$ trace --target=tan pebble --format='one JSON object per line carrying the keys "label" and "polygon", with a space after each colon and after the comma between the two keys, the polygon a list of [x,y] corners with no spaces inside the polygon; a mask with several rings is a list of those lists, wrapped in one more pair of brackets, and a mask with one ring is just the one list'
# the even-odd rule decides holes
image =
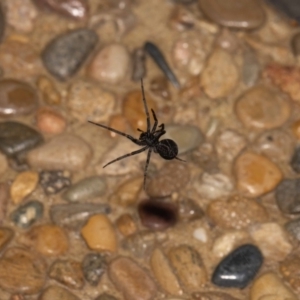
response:
{"label": "tan pebble", "polygon": [[39,130],[45,133],[56,134],[62,133],[65,130],[66,126],[66,121],[64,117],[59,113],[50,108],[42,107],[37,111],[36,118],[37,126]]}
{"label": "tan pebble", "polygon": [[31,251],[28,251],[22,248],[17,247],[13,247],[8,249],[1,257],[0,264],[0,287],[11,292],[16,293],[35,294],[39,292],[43,286],[45,282],[46,276],[46,264],[41,258]]}
{"label": "tan pebble", "polygon": [[283,281],[278,276],[278,275],[272,272],[267,272],[259,277],[254,281],[250,290],[250,300],[298,300],[297,296],[293,293],[289,287],[285,285]]}
{"label": "tan pebble", "polygon": [[128,236],[136,232],[137,231],[137,227],[135,222],[130,214],[123,214],[117,219],[116,224],[118,228],[118,229],[124,236]]}
{"label": "tan pebble", "polygon": [[[127,120],[121,114],[117,114],[112,116],[111,115],[108,126],[115,129],[120,131],[123,132],[128,132]],[[113,132],[109,132],[110,136],[113,137],[120,136]]]}
{"label": "tan pebble", "polygon": [[204,91],[209,97],[214,99],[224,97],[228,95],[236,86],[238,82],[239,75],[238,70],[232,57],[229,53],[221,49],[216,49],[211,55],[208,59],[207,64],[202,72],[200,76],[200,84],[204,90]]}
{"label": "tan pebble", "polygon": [[8,167],[8,163],[5,155],[1,153],[0,154],[0,175],[4,174],[6,171]]}
{"label": "tan pebble", "polygon": [[20,236],[19,241],[20,243],[33,248],[40,253],[46,256],[56,256],[64,254],[69,248],[69,244],[68,237],[65,232],[61,227],[54,225],[40,225],[32,228],[22,236]]}
{"label": "tan pebble", "polygon": [[115,230],[111,222],[106,215],[101,214],[97,214],[89,218],[85,226],[82,228],[81,233],[89,248],[93,250],[102,251],[106,251],[115,252],[117,248],[117,242]]}
{"label": "tan pebble", "polygon": [[189,246],[185,245],[180,245],[182,246],[175,247],[170,250],[168,254],[168,257],[178,276],[180,280],[189,292],[198,290],[200,286],[203,286],[207,281],[207,273],[201,257],[199,253],[193,248]]}
{"label": "tan pebble", "polygon": [[[139,128],[145,131],[146,129],[146,124],[145,111],[142,99],[142,95],[141,90],[136,90],[129,92],[125,97],[123,102],[123,106],[122,108],[124,117],[129,121],[129,123],[134,131],[136,131],[138,127]],[[157,108],[156,104],[152,98],[150,97],[148,93],[145,93],[145,96],[147,103],[149,111],[152,109],[156,112],[157,112]],[[152,115],[153,114],[150,114],[151,124],[155,123],[154,122]]]}
{"label": "tan pebble", "polygon": [[151,269],[156,279],[159,283],[162,288],[168,293],[175,296],[177,295],[181,295],[182,294],[182,290],[180,286],[179,282],[171,267],[167,258],[163,252],[158,248],[155,248],[152,254],[150,259],[150,263]]}
{"label": "tan pebble", "polygon": [[238,190],[245,194],[246,196],[253,197],[261,196],[262,195],[273,190],[281,180],[283,175],[278,167],[274,163],[264,156],[250,152],[243,152],[237,159],[234,164],[234,172],[236,177]]}
{"label": "tan pebble", "polygon": [[37,185],[39,180],[39,176],[37,172],[31,171],[26,171],[19,173],[13,182],[10,188],[10,194],[14,204],[19,204],[23,199],[34,191]]}
{"label": "tan pebble", "polygon": [[300,294],[300,278],[299,274],[300,266],[300,258],[299,251],[297,254],[297,252],[287,257],[280,265],[280,271],[284,278],[297,293]]}
{"label": "tan pebble", "polygon": [[14,235],[14,231],[9,228],[4,227],[0,227],[0,251],[2,251],[5,246],[11,241]]}
{"label": "tan pebble", "polygon": [[287,233],[279,224],[275,223],[264,223],[262,224],[253,225],[250,229],[250,234],[253,239],[257,244],[262,252],[265,258],[277,261],[281,261],[292,251],[293,247],[291,243],[289,242]]}
{"label": "tan pebble", "polygon": [[300,140],[300,120],[295,121],[292,125],[292,131],[294,135],[297,139],[298,140]]}
{"label": "tan pebble", "polygon": [[52,105],[57,105],[61,103],[61,97],[54,84],[48,77],[44,76],[41,76],[38,78],[37,85],[42,94],[43,98],[47,104]]}
{"label": "tan pebble", "polygon": [[80,300],[80,298],[79,298],[73,294],[68,290],[62,287],[58,286],[50,286],[46,288],[39,297],[38,300],[52,300],[56,299],[56,300],[60,299],[67,300]]}
{"label": "tan pebble", "polygon": [[139,266],[136,262],[129,258],[125,257],[118,257],[110,263],[108,270],[109,277],[116,287],[124,296],[126,300],[153,300],[157,292],[157,288],[155,283],[148,273]]}
{"label": "tan pebble", "polygon": [[207,215],[215,224],[221,228],[234,229],[232,228],[239,229],[244,228],[254,223],[263,222],[267,221],[268,215],[266,210],[263,206],[258,203],[253,199],[249,199],[242,197],[235,196],[230,198],[226,201],[222,200],[217,200],[210,203],[207,209]]}

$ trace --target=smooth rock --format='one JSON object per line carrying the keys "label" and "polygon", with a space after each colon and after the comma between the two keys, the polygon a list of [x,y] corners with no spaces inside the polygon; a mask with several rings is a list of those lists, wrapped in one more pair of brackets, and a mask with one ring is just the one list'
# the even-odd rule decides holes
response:
{"label": "smooth rock", "polygon": [[66,170],[75,171],[84,169],[89,162],[92,156],[92,151],[89,145],[82,139],[74,135],[68,134],[64,134],[62,135],[56,136],[48,142],[41,146],[33,150],[28,153],[27,158],[29,165],[33,168],[40,168],[46,170]]}
{"label": "smooth rock", "polygon": [[284,213],[291,214],[295,214],[300,213],[300,179],[285,179],[280,182],[275,191],[275,196],[277,204],[280,210]]}
{"label": "smooth rock", "polygon": [[267,87],[262,85],[258,85],[248,90],[237,100],[235,109],[238,117],[245,127],[259,129],[270,129],[278,127],[282,125],[286,122],[289,117],[291,112],[291,108],[289,103],[287,99],[281,94],[272,90]]}
{"label": "smooth rock", "polygon": [[0,176],[4,174],[7,170],[8,166],[8,162],[5,155],[1,153],[0,154]]}
{"label": "smooth rock", "polygon": [[138,208],[138,212],[142,225],[150,229],[155,230],[163,230],[176,224],[178,219],[178,209],[176,205],[171,202],[163,202],[162,200],[148,199],[150,200],[145,200],[139,203]]}
{"label": "smooth rock", "polygon": [[99,51],[95,56],[91,62],[88,68],[87,72],[90,77],[102,83],[117,84],[123,81],[128,73],[131,67],[131,63],[130,56],[126,48],[121,44],[114,43],[106,46]]}
{"label": "smooth rock", "polygon": [[237,0],[230,0],[225,2],[216,0],[211,1],[209,0],[199,0],[198,2],[202,11],[212,20],[220,25],[232,28],[245,29],[253,29],[257,28],[261,26],[265,20],[265,14],[259,2],[248,0],[241,2]]}
{"label": "smooth rock", "polygon": [[84,258],[82,262],[82,270],[84,277],[89,284],[93,286],[97,286],[102,276],[105,272],[107,267],[106,257],[104,255],[97,253],[88,253]]}
{"label": "smooth rock", "polygon": [[221,228],[232,229],[239,229],[247,227],[252,224],[266,222],[268,218],[267,210],[253,199],[249,199],[242,197],[236,196],[232,196],[227,201],[221,200],[216,200],[210,203],[207,209],[207,215],[213,222],[215,224]]}
{"label": "smooth rock", "polygon": [[256,246],[250,244],[246,244],[239,247],[232,252],[221,261],[216,268],[212,276],[212,282],[216,285],[220,287],[226,287],[245,288],[253,279],[257,273],[261,266],[263,262],[263,257],[260,251]]}
{"label": "smooth rock", "polygon": [[48,273],[49,277],[70,288],[77,289],[82,289],[84,285],[84,279],[82,271],[80,262],[72,260],[56,260],[51,266]]}
{"label": "smooth rock", "polygon": [[122,214],[116,221],[116,225],[121,234],[125,236],[129,236],[133,234],[137,231],[137,225],[136,223],[130,214],[126,213],[127,214]]}
{"label": "smooth rock", "polygon": [[4,182],[0,182],[0,225],[4,219],[5,219],[7,207],[9,199],[9,186],[8,184]]}
{"label": "smooth rock", "polygon": [[220,49],[215,49],[212,53],[208,58],[207,63],[202,72],[200,76],[200,84],[204,91],[209,97],[213,99],[225,97],[229,95],[234,89],[238,83],[239,77],[239,73],[232,56],[224,50]]}
{"label": "smooth rock", "polygon": [[136,262],[129,258],[125,257],[119,256],[110,263],[108,271],[108,275],[110,279],[119,291],[122,293],[126,300],[150,300],[154,298],[157,292],[157,287],[153,279],[149,276],[147,272],[139,266]]}
{"label": "smooth rock", "polygon": [[66,227],[68,229],[78,231],[80,230],[90,216],[97,214],[103,213],[108,214],[110,211],[110,206],[107,204],[82,203],[75,203],[73,204],[62,204],[52,205],[50,208],[50,216],[53,223],[62,227]]}
{"label": "smooth rock", "polygon": [[39,176],[37,172],[33,171],[25,171],[23,172],[18,174],[12,183],[10,188],[10,192],[11,198],[14,204],[19,204],[25,197],[29,195],[34,191],[37,186],[39,180]]}
{"label": "smooth rock", "polygon": [[48,43],[42,53],[42,59],[45,66],[48,71],[55,77],[59,80],[66,80],[77,72],[83,64],[94,48],[98,42],[98,38],[96,33],[90,29],[80,28],[60,35]]}
{"label": "smooth rock", "polygon": [[115,252],[117,249],[117,239],[115,230],[111,222],[106,215],[102,214],[97,214],[90,217],[87,222],[85,226],[82,228],[81,233],[83,238],[87,244],[90,249],[98,251],[104,251]]}
{"label": "smooth rock", "polygon": [[298,252],[287,257],[280,265],[280,271],[284,278],[290,285],[293,289],[299,296],[300,290],[300,280],[299,276],[300,264],[300,257]]}
{"label": "smooth rock", "polygon": [[300,218],[299,218],[292,220],[288,222],[285,224],[285,228],[296,240],[300,241]]}
{"label": "smooth rock", "polygon": [[278,167],[274,163],[264,156],[257,154],[253,152],[246,151],[239,156],[238,157],[234,164],[234,171],[237,182],[237,186],[238,190],[244,194],[245,196],[254,197],[260,196],[271,191],[278,185],[281,180],[283,175]]}
{"label": "smooth rock", "polygon": [[71,175],[69,171],[64,171],[57,170],[53,171],[42,171],[39,176],[39,180],[41,185],[43,188],[46,195],[56,194],[71,184],[71,178],[70,180]]}
{"label": "smooth rock", "polygon": [[39,132],[28,126],[24,124],[18,122],[10,121],[0,123],[0,149],[5,155],[10,156],[14,156],[22,152],[30,150],[34,148],[43,142],[43,138]]}
{"label": "smooth rock", "polygon": [[51,79],[47,77],[42,75],[41,77],[40,75],[37,81],[37,86],[39,89],[42,95],[43,100],[49,105],[57,105],[61,103],[61,96],[55,85]]}
{"label": "smooth rock", "polygon": [[55,299],[72,300],[80,300],[80,298],[79,298],[73,294],[68,290],[62,287],[58,286],[50,286],[46,288],[39,297],[38,300],[51,300]]}
{"label": "smooth rock", "polygon": [[281,13],[282,13],[290,18],[295,20],[298,22],[300,22],[300,11],[299,2],[296,0],[285,1],[283,0],[267,0],[267,3],[269,3]]}
{"label": "smooth rock", "polygon": [[100,295],[94,300],[118,300],[117,298],[106,293],[104,293]]}
{"label": "smooth rock", "polygon": [[14,231],[12,229],[5,227],[0,227],[0,252],[9,244],[12,239],[14,235]]}
{"label": "smooth rock", "polygon": [[29,227],[39,219],[43,216],[44,207],[42,203],[36,200],[32,200],[32,201],[27,202],[16,209],[10,214],[10,218],[15,224],[21,228],[27,228]]}
{"label": "smooth rock", "polygon": [[66,120],[59,112],[47,107],[42,107],[38,109],[36,116],[36,124],[40,131],[44,133],[55,134],[59,134],[66,130],[67,122]]}
{"label": "smooth rock", "polygon": [[257,58],[256,53],[249,49],[245,49],[243,53],[242,77],[243,82],[246,86],[251,87],[255,85],[259,79],[261,68],[261,67]]}
{"label": "smooth rock", "polygon": [[69,187],[63,194],[62,196],[65,200],[73,202],[79,202],[89,200],[100,196],[104,194],[106,190],[106,182],[104,177],[96,176],[92,176],[94,177],[88,177],[83,179]]}
{"label": "smooth rock", "polygon": [[286,231],[278,224],[269,222],[270,223],[257,224],[251,226],[249,231],[252,238],[259,246],[265,258],[275,261],[280,261],[284,260],[287,255],[293,250],[293,246],[289,240],[289,237]]}
{"label": "smooth rock", "polygon": [[192,199],[183,197],[183,198],[180,199],[178,203],[178,212],[180,220],[187,221],[192,221],[196,220],[201,219],[204,215],[205,214],[203,210],[198,204],[197,202]]}
{"label": "smooth rock", "polygon": [[25,115],[30,113],[34,111],[37,107],[39,99],[38,95],[36,90],[26,82],[20,81],[13,79],[2,79],[0,82],[0,116],[10,116]]}
{"label": "smooth rock", "polygon": [[19,237],[19,242],[24,245],[32,248],[43,255],[49,257],[62,255],[66,253],[69,247],[69,243],[67,234],[62,228],[55,225],[49,224],[40,225],[33,227],[22,236]]}
{"label": "smooth rock", "polygon": [[17,293],[34,294],[38,293],[44,285],[46,280],[46,265],[44,261],[35,253],[18,247],[13,247],[6,250],[4,254],[2,254],[0,261],[0,287],[4,289],[13,293]]}
{"label": "smooth rock", "polygon": [[296,173],[300,173],[300,147],[296,147],[296,149],[295,149],[291,159],[290,164],[292,168]]}

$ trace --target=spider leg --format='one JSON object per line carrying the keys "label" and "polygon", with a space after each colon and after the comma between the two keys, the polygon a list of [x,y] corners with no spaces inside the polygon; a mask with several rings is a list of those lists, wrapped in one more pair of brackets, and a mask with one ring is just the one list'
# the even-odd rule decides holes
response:
{"label": "spider leg", "polygon": [[144,131],[138,128],[137,127],[137,131],[144,133]]}
{"label": "spider leg", "polygon": [[97,123],[96,123],[92,121],[87,121],[93,124],[101,127],[116,133],[125,137],[129,139],[133,142],[138,145],[142,145],[140,141],[129,135],[125,133],[119,131],[110,127]]}
{"label": "spider leg", "polygon": [[115,162],[130,156],[138,154],[144,151],[149,147],[147,146],[145,147],[144,147],[140,149],[127,154],[117,158],[111,161],[102,167],[104,168],[109,165]]}
{"label": "spider leg", "polygon": [[144,171],[144,191],[145,189],[146,183],[147,171],[150,159],[151,154],[152,152],[152,148],[149,148],[148,155],[147,153],[147,158]]}
{"label": "spider leg", "polygon": [[155,113],[153,109],[151,109],[154,120],[155,121],[153,127],[151,131],[151,133],[154,133],[156,130],[158,121]]}
{"label": "spider leg", "polygon": [[177,157],[174,158],[180,161],[185,162],[187,161],[181,159]]}
{"label": "spider leg", "polygon": [[146,130],[147,132],[150,131],[150,126],[151,126],[150,122],[150,118],[148,109],[145,97],[143,82],[143,80],[141,77],[141,84],[143,99],[144,106],[147,120],[147,130]]}

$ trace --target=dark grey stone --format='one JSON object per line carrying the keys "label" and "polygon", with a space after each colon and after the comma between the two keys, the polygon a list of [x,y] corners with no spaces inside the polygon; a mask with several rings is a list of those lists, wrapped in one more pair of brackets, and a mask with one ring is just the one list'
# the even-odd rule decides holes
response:
{"label": "dark grey stone", "polygon": [[89,284],[93,286],[97,286],[99,282],[101,277],[105,271],[107,266],[107,264],[105,256],[98,253],[90,253],[85,256],[82,263],[82,268],[85,279],[89,282]]}

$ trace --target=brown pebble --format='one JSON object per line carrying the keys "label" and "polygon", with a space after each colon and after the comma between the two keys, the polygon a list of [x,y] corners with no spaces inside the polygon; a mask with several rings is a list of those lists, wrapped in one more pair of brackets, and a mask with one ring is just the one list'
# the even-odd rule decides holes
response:
{"label": "brown pebble", "polygon": [[139,266],[136,262],[129,258],[125,257],[118,257],[110,263],[108,270],[109,277],[119,291],[123,293],[124,297],[128,300],[152,300],[156,294],[157,290],[156,284],[146,271]]}
{"label": "brown pebble", "polygon": [[58,286],[50,286],[46,288],[39,297],[38,300],[59,300],[80,300],[80,298],[79,298],[66,289],[62,287]]}
{"label": "brown pebble", "polygon": [[0,262],[0,287],[13,293],[18,293],[35,294],[39,292],[43,286],[45,282],[46,276],[46,265],[44,262],[37,254],[18,247],[14,247],[6,250],[6,251],[2,256]]}
{"label": "brown pebble", "polygon": [[245,194],[246,196],[253,197],[261,196],[262,195],[273,190],[281,180],[283,175],[278,167],[271,161],[263,155],[256,154],[252,152],[243,152],[237,159],[234,164],[234,172],[236,177],[238,190]]}
{"label": "brown pebble", "polygon": [[102,251],[106,251],[115,252],[117,249],[117,242],[116,233],[114,228],[111,222],[106,215],[101,214],[97,214],[90,217],[87,222],[85,226],[82,228],[81,233],[89,248],[93,250]]}
{"label": "brown pebble", "polygon": [[33,171],[26,171],[19,173],[15,179],[14,180],[10,188],[10,193],[12,200],[14,204],[19,204],[23,199],[34,191],[37,185],[39,180],[39,176],[37,172]]}
{"label": "brown pebble", "polygon": [[12,229],[4,227],[0,227],[0,251],[2,251],[7,244],[11,241],[14,235],[14,233]]}
{"label": "brown pebble", "polygon": [[300,140],[300,120],[295,121],[292,125],[292,131],[294,135],[297,139],[298,140]]}
{"label": "brown pebble", "polygon": [[128,236],[135,233],[137,230],[137,226],[132,217],[130,214],[123,214],[117,219],[116,224],[117,226],[119,231],[125,236]]}
{"label": "brown pebble", "polygon": [[61,103],[61,97],[54,84],[48,77],[44,76],[40,76],[38,79],[37,84],[38,87],[41,93],[42,93],[43,99],[47,104],[52,105],[57,105]]}
{"label": "brown pebble", "polygon": [[33,248],[40,253],[46,256],[56,256],[64,254],[69,248],[69,244],[68,237],[65,232],[61,227],[54,225],[39,225],[32,228],[22,236],[20,236],[19,241],[20,243]]}
{"label": "brown pebble", "polygon": [[57,134],[61,133],[65,130],[66,126],[66,121],[64,117],[61,114],[51,108],[43,107],[37,111],[36,118],[37,126],[41,132],[52,134]]}

